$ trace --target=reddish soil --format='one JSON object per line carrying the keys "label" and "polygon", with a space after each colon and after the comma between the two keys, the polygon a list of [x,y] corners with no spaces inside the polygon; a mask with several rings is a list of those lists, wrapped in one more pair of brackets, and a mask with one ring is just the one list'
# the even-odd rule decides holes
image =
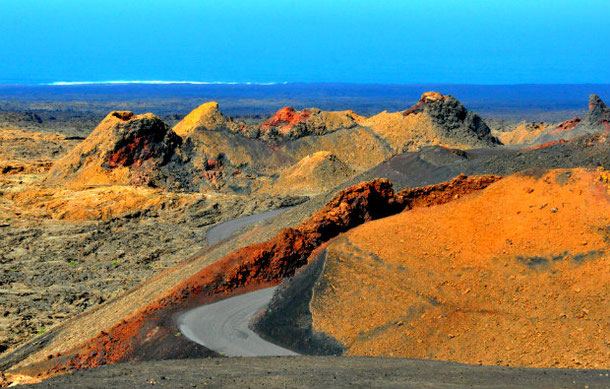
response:
{"label": "reddish soil", "polygon": [[268,130],[275,127],[279,127],[281,134],[289,130],[295,126],[306,121],[311,116],[311,112],[307,110],[297,111],[292,107],[284,107],[276,112],[271,118],[266,121],[261,125],[261,129]]}
{"label": "reddish soil", "polygon": [[566,143],[567,141],[563,139],[558,140],[554,141],[553,141],[538,145],[533,146],[526,149],[527,150],[534,150],[543,148],[551,146],[555,144],[557,144]]}
{"label": "reddish soil", "polygon": [[131,119],[134,115],[134,113],[130,111],[114,111],[112,114],[113,116],[118,118],[124,121],[127,121]]}
{"label": "reddish soil", "polygon": [[80,369],[84,369],[129,360],[142,344],[166,335],[170,330],[165,322],[174,313],[203,300],[208,302],[239,290],[252,290],[260,287],[279,283],[282,279],[293,275],[296,269],[306,264],[312,251],[328,240],[365,222],[398,213],[405,209],[449,202],[465,194],[479,190],[498,180],[500,176],[480,176],[471,177],[461,176],[447,183],[395,193],[389,180],[378,179],[356,185],[337,194],[327,205],[298,227],[285,229],[268,241],[237,250],[178,285],[165,295],[91,340],[85,345],[69,353],[63,360],[39,375],[45,377]]}
{"label": "reddish soil", "polygon": [[559,124],[555,129],[551,131],[551,134],[555,135],[572,130],[583,120],[579,117],[575,117],[575,118],[565,121]]}

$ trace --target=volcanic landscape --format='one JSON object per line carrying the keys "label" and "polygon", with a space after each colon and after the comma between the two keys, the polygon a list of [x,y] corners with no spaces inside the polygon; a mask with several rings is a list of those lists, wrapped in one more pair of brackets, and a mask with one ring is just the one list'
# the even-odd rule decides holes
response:
{"label": "volcanic landscape", "polygon": [[28,117],[3,123],[0,132],[0,386],[31,384],[35,387],[109,387],[113,386],[208,387],[346,386],[411,387],[610,387],[610,169],[610,110],[598,95],[590,95],[586,114],[559,122],[502,122],[484,119],[450,95],[424,90],[415,105],[365,116],[350,110],[335,111],[287,106],[266,117],[230,117],[216,101],[204,102],[182,118],[119,110],[109,112],[92,131],[74,132],[27,128]]}

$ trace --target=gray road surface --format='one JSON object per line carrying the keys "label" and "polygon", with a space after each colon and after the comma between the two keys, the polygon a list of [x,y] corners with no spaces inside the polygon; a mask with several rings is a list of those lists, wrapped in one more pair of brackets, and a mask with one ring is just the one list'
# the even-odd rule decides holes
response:
{"label": "gray road surface", "polygon": [[[230,298],[215,303],[202,306],[183,313],[178,318],[178,326],[183,335],[192,341],[227,356],[274,356],[299,355],[293,352],[266,341],[261,338],[248,327],[249,322],[254,314],[267,306],[273,295],[275,288],[267,288],[261,290]],[[281,208],[221,223],[211,228],[207,232],[206,237],[210,245],[227,238],[237,231],[247,226],[276,216],[291,208]]]}
{"label": "gray road surface", "polygon": [[178,317],[178,326],[184,336],[197,343],[226,356],[240,356],[244,357],[263,356],[286,356],[298,354],[269,342],[261,338],[247,326],[255,313],[267,306],[272,297],[276,287],[271,287],[229,298],[215,303],[202,306],[186,312]]}
{"label": "gray road surface", "polygon": [[212,227],[207,231],[206,236],[209,245],[212,245],[230,236],[237,231],[245,227],[267,219],[269,219],[284,212],[293,207],[285,207],[256,214],[224,222]]}

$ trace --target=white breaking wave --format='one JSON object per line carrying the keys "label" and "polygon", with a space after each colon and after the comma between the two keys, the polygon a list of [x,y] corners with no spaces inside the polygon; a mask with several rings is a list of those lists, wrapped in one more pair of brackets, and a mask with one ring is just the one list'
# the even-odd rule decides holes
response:
{"label": "white breaking wave", "polygon": [[59,81],[42,84],[45,85],[61,86],[78,85],[100,85],[111,84],[109,85],[118,84],[141,84],[158,85],[181,84],[204,85],[268,85],[287,84],[287,82],[270,82],[266,83],[258,82],[224,82],[216,81],[212,82],[200,81],[176,81],[154,80],[132,80],[130,81],[118,80],[112,81]]}

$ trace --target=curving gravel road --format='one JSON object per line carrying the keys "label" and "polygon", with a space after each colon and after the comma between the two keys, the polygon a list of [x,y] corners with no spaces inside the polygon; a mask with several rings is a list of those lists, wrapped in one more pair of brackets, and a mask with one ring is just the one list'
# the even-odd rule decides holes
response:
{"label": "curving gravel road", "polygon": [[209,245],[212,245],[222,240],[227,238],[237,231],[245,227],[276,216],[294,207],[285,207],[259,213],[236,219],[235,219],[220,223],[212,227],[207,231],[206,236]]}
{"label": "curving gravel road", "polygon": [[269,342],[259,336],[248,327],[250,321],[254,314],[266,307],[273,296],[276,287],[271,287],[229,298],[215,303],[202,306],[186,312],[178,317],[178,326],[183,335],[190,340],[226,356],[239,356],[243,357],[264,356],[293,356],[298,354]]}
{"label": "curving gravel road", "polygon": [[[276,287],[272,287],[230,298],[211,304],[201,306],[183,313],[177,319],[178,326],[183,335],[190,340],[226,356],[276,356],[299,355],[291,351],[264,340],[248,327],[251,318],[259,311],[267,306],[273,296]],[[206,236],[210,245],[227,238],[240,229],[252,224],[274,217],[291,208],[287,207],[273,210],[221,223],[209,229]]]}

